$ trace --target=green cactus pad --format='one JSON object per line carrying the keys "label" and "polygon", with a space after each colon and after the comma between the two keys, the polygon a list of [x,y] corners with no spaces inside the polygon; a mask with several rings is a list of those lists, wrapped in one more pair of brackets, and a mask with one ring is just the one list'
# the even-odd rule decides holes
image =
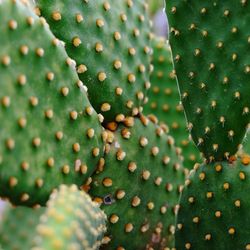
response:
{"label": "green cactus pad", "polygon": [[180,203],[180,208],[177,219],[176,246],[176,250],[189,249],[194,249],[205,250],[212,249],[221,250],[250,249],[250,216],[249,212],[250,208],[249,192],[250,186],[250,157],[244,157],[231,164],[226,162],[214,163],[198,166],[186,182],[186,185],[183,191]]}
{"label": "green cactus pad", "polygon": [[175,72],[173,69],[171,50],[168,42],[163,38],[155,37],[153,40],[153,57],[152,62],[154,69],[150,79],[151,83],[151,87],[148,93],[148,101],[144,107],[144,114],[152,114],[156,115],[160,122],[164,122],[169,127],[170,133],[175,139],[176,145],[181,148],[184,157],[184,161],[183,165],[189,169],[193,168],[194,164],[200,160],[199,151],[195,146],[193,142],[189,137],[185,117],[182,106],[180,103],[180,98],[176,80]]}
{"label": "green cactus pad", "polygon": [[131,1],[133,0],[111,1],[97,0],[93,1],[83,0],[70,0],[64,1],[58,0],[54,1],[40,0],[38,2],[39,11],[47,20],[52,30],[57,37],[66,43],[66,51],[77,63],[77,70],[80,78],[88,88],[90,101],[96,110],[104,115],[106,122],[113,121],[122,121],[125,115],[136,115],[141,109],[146,92],[149,87],[150,57],[151,52],[150,41],[151,37],[150,30],[150,23],[147,14],[147,6],[144,0]]}
{"label": "green cactus pad", "polygon": [[101,135],[102,129],[100,125],[99,118],[88,100],[85,92],[83,83],[79,80],[74,68],[74,63],[67,55],[62,45],[52,34],[43,18],[38,18],[35,14],[19,1],[4,0],[0,2],[0,29],[2,34],[0,38],[0,119],[1,123],[0,136],[0,196],[9,198],[12,203],[26,205],[45,204],[53,188],[58,187],[61,183],[82,185],[94,171],[101,155],[103,148]]}
{"label": "green cactus pad", "polygon": [[250,119],[249,109],[250,105],[250,72],[249,43],[250,3],[245,0],[221,0],[217,1],[174,0],[170,1],[166,1],[167,11],[171,29],[170,40],[182,101],[189,124],[188,126],[196,145],[209,161],[219,161],[226,159],[235,154],[245,134],[246,126]]}
{"label": "green cactus pad", "polygon": [[29,250],[34,244],[34,238],[36,233],[35,228],[39,221],[40,215],[44,212],[44,208],[39,208],[34,209],[26,207],[22,207],[12,208],[11,206],[7,206],[4,211],[2,219],[0,223],[0,244],[4,250],[22,250],[26,249]]}
{"label": "green cactus pad", "polygon": [[242,145],[243,146],[241,150],[241,154],[249,154],[250,156],[250,123],[248,126],[248,130],[244,139]]}
{"label": "green cactus pad", "polygon": [[184,181],[185,176],[178,153],[173,144],[173,138],[167,135],[162,128],[154,124],[144,117],[133,119],[129,117],[126,121],[127,126],[120,126],[118,130],[113,134],[109,131],[107,138],[113,143],[106,146],[105,165],[97,171],[96,175],[92,176],[93,180],[90,189],[90,194],[94,199],[102,204],[101,208],[104,210],[108,217],[108,231],[105,238],[103,249],[126,249],[126,250],[158,248],[172,245],[175,216],[175,211],[178,204],[180,190]]}
{"label": "green cactus pad", "polygon": [[40,223],[37,227],[38,236],[34,239],[37,246],[31,250],[65,250],[70,249],[85,250],[89,249],[94,250],[99,249],[102,240],[103,234],[106,230],[105,222],[106,216],[100,209],[98,204],[92,201],[90,197],[83,191],[78,190],[77,186],[73,185],[69,187],[61,185],[58,191],[53,192],[47,204],[46,212],[40,217]]}

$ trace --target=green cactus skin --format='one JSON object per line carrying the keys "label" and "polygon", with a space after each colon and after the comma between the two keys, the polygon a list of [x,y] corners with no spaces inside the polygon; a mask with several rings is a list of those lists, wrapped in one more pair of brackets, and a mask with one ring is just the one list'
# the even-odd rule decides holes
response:
{"label": "green cactus skin", "polygon": [[200,160],[199,151],[195,146],[191,138],[190,140],[182,105],[180,103],[180,97],[177,85],[175,73],[173,69],[172,56],[170,47],[168,43],[164,38],[154,37],[152,43],[153,53],[152,62],[154,69],[151,75],[150,82],[151,80],[151,87],[148,92],[148,101],[144,107],[144,114],[155,114],[160,122],[164,122],[169,127],[170,133],[175,139],[176,146],[181,147],[184,158],[184,166],[189,169],[193,168],[194,164]]}
{"label": "green cactus skin", "polygon": [[242,0],[197,1],[193,0],[188,1],[184,0],[165,1],[171,29],[170,40],[182,101],[189,124],[189,128],[196,145],[209,161],[219,161],[226,159],[235,154],[245,134],[246,126],[249,121],[250,93],[250,58],[247,52],[249,49],[249,41],[250,5],[248,1]]}
{"label": "green cactus skin", "polygon": [[248,126],[248,129],[245,137],[242,144],[243,147],[242,148],[240,151],[240,153],[244,155],[245,154],[249,154],[250,156],[250,123]]}
{"label": "green cactus skin", "polygon": [[72,60],[68,58],[62,45],[52,34],[43,18],[39,18],[23,4],[18,1],[5,0],[0,2],[0,29],[2,34],[0,41],[0,117],[1,124],[0,135],[0,196],[9,198],[12,203],[26,205],[45,204],[53,188],[63,183],[83,185],[93,172],[103,152],[103,144],[101,136],[102,129],[100,125],[99,118],[87,98],[83,83],[79,80]]}
{"label": "green cactus skin", "polygon": [[173,242],[173,234],[175,218],[175,210],[178,205],[179,193],[185,178],[185,172],[181,164],[180,157],[176,149],[173,144],[173,138],[167,135],[160,126],[154,124],[145,117],[139,118],[127,118],[126,123],[128,127],[124,126],[120,126],[114,134],[108,132],[107,140],[113,143],[106,146],[105,165],[97,171],[96,175],[92,176],[93,180],[89,191],[91,196],[98,202],[102,203],[101,207],[108,216],[108,231],[105,238],[103,249],[124,249],[128,250],[141,249],[158,249],[165,246],[171,246]]}
{"label": "green cactus skin", "polygon": [[9,205],[5,208],[2,219],[0,225],[0,244],[4,250],[18,250],[31,249],[34,243],[34,238],[36,234],[35,228],[39,221],[40,216],[44,212],[45,208],[38,208],[34,209],[27,207],[18,207],[14,208]]}
{"label": "green cactus skin", "polygon": [[250,157],[244,157],[233,163],[221,162],[198,166],[186,182],[180,201],[180,209],[177,217],[176,246],[176,250],[189,249],[194,249],[205,250],[212,249],[221,250],[250,249],[250,217],[249,213],[250,205],[249,195],[250,181]]}
{"label": "green cactus skin", "polygon": [[150,42],[151,36],[149,19],[147,15],[147,6],[144,0],[131,1],[133,0],[110,1],[98,0],[93,1],[81,0],[67,0],[63,1],[59,0],[55,1],[39,0],[38,2],[39,12],[46,18],[52,30],[57,37],[66,43],[66,51],[77,63],[77,69],[80,78],[88,88],[90,102],[97,111],[103,114],[106,122],[116,121],[121,122],[126,115],[137,115],[141,108],[147,90],[150,86],[149,80],[151,47]]}
{"label": "green cactus skin", "polygon": [[90,197],[83,191],[78,190],[77,186],[73,185],[69,187],[61,185],[59,189],[52,193],[48,202],[46,212],[40,217],[40,223],[37,227],[38,236],[35,239],[36,247],[32,248],[32,250],[65,250],[69,249],[84,250],[95,250],[100,248],[103,235],[106,230],[105,222],[106,220],[106,215],[100,209],[98,204],[92,201]]}

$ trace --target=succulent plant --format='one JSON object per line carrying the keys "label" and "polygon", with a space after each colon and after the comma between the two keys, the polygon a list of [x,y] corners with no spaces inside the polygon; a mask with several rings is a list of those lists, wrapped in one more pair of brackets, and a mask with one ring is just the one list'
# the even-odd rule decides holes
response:
{"label": "succulent plant", "polygon": [[3,217],[0,222],[0,243],[4,250],[16,250],[31,249],[34,245],[34,238],[36,234],[36,230],[35,229],[38,223],[39,223],[39,219],[41,215],[45,210],[45,208],[39,208],[19,207],[14,208],[9,205],[4,208]]}
{"label": "succulent plant", "polygon": [[249,109],[250,105],[250,67],[249,56],[246,52],[249,48],[249,38],[248,27],[250,20],[249,16],[250,6],[248,1],[207,1],[198,2],[193,0],[189,1],[181,0],[182,1],[173,0],[166,3],[171,30],[170,43],[172,47],[173,55],[183,105],[189,123],[188,126],[196,145],[209,161],[217,161],[228,159],[235,154],[239,147],[245,134],[247,125],[250,117]]}
{"label": "succulent plant", "polygon": [[78,250],[83,249],[89,249],[96,250],[100,245],[102,240],[103,234],[106,230],[105,221],[106,223],[106,216],[100,209],[98,204],[92,201],[90,197],[84,191],[80,191],[76,185],[72,185],[69,187],[65,185],[61,185],[58,189],[53,191],[47,204],[47,208],[43,207],[35,208],[23,207],[19,206],[14,208],[10,206],[6,207],[0,226],[0,242],[5,250],[20,250],[24,249],[41,250],[59,250],[74,249]]}
{"label": "succulent plant", "polygon": [[151,247],[153,249],[160,249],[173,246],[175,215],[176,209],[178,206],[179,194],[185,179],[185,171],[182,165],[178,151],[175,147],[173,138],[166,133],[163,128],[148,119],[142,115],[141,118],[128,118],[125,122],[126,125],[121,125],[116,132],[106,131],[109,144],[106,145],[105,165],[98,169],[96,174],[92,176],[93,180],[89,191],[96,201],[102,203],[101,207],[108,216],[108,230],[106,235],[104,249],[147,249]]}
{"label": "succulent plant", "polygon": [[241,147],[240,154],[241,156],[246,154],[250,154],[250,128],[249,130],[250,126],[248,124],[248,129],[244,139],[243,138],[242,149]]}
{"label": "succulent plant", "polygon": [[[84,250],[111,249],[122,250],[219,249],[250,249],[249,206],[248,196],[250,155],[246,131],[249,127],[250,85],[249,35],[250,5],[247,0],[189,1],[165,1],[170,23],[170,43],[173,53],[173,61],[169,44],[157,38],[153,39],[146,0],[122,0],[118,1],[98,0],[57,0],[53,1],[37,0],[37,8],[33,0],[0,0],[0,197],[6,198],[17,207],[8,205],[0,222],[0,248],[7,250],[29,249],[36,250]],[[197,163],[186,182],[188,171],[185,167],[192,168],[194,161],[200,161],[198,152],[189,140],[188,132],[207,161],[201,164]],[[188,122],[186,128],[183,108]],[[236,153],[243,143],[242,152]]]}
{"label": "succulent plant", "polygon": [[36,16],[29,8],[19,1],[6,0],[0,3],[0,26],[1,32],[6,35],[0,37],[0,117],[1,123],[0,138],[0,195],[9,198],[12,203],[26,205],[45,204],[53,188],[63,183],[83,185],[94,171],[102,154],[103,146],[101,136],[102,128],[97,114],[88,100],[84,85],[79,79],[74,68],[75,64],[67,55],[60,41],[51,33],[45,20]]}
{"label": "succulent plant", "polygon": [[172,47],[174,60],[182,102],[188,122],[188,127],[194,141],[199,149],[204,155],[207,161],[201,165],[197,164],[186,183],[185,187],[182,192],[176,227],[176,249],[216,249],[220,250],[227,249],[250,249],[250,238],[248,226],[250,219],[248,211],[250,207],[247,195],[247,191],[249,184],[249,171],[250,157],[246,155],[240,159],[235,156],[243,141],[249,122],[250,91],[249,87],[250,77],[250,65],[249,57],[246,53],[249,43],[249,35],[246,31],[249,21],[250,4],[246,1],[218,1],[214,2],[208,1],[199,2],[195,1],[175,1],[166,1],[171,29],[170,43]]}
{"label": "succulent plant", "polygon": [[150,22],[147,13],[147,6],[144,0],[131,1],[133,0],[112,1],[112,5],[109,1],[98,0],[94,1],[83,1],[79,0],[69,1],[54,1],[38,0],[38,13],[45,17],[50,25],[51,29],[58,38],[65,42],[65,46],[67,53],[77,62],[77,71],[81,80],[87,85],[90,101],[97,111],[103,114],[106,123],[116,121],[121,122],[126,115],[137,115],[141,109],[147,90],[150,86],[149,80],[151,47],[150,42],[151,37],[150,28]]}
{"label": "succulent plant", "polygon": [[248,196],[248,192],[250,184],[250,157],[244,157],[231,164],[223,162],[213,163],[205,165],[197,166],[190,176],[187,180],[180,202],[180,208],[177,219],[176,246],[177,249],[215,249],[222,250],[226,249],[230,250],[237,249],[250,249],[250,220],[249,213],[250,205]]}
{"label": "succulent plant", "polygon": [[189,133],[187,127],[187,123],[184,114],[182,104],[180,104],[180,98],[177,86],[176,76],[173,67],[171,48],[165,38],[160,37],[154,37],[152,44],[153,51],[152,64],[154,68],[150,79],[151,83],[151,87],[148,92],[148,101],[144,107],[144,114],[152,114],[156,115],[160,122],[165,123],[169,128],[170,134],[175,138],[176,146],[181,147],[184,158],[184,167],[191,169],[196,162],[201,161],[199,155],[199,151],[195,146],[193,142],[189,137]]}
{"label": "succulent plant", "polygon": [[61,185],[58,190],[54,191],[51,195],[45,212],[40,218],[40,222],[37,227],[38,236],[35,239],[35,247],[31,250],[66,249],[89,249],[93,250],[98,249],[102,241],[103,234],[106,230],[105,222],[106,220],[106,215],[100,209],[98,204],[92,201],[90,197],[83,191],[79,191],[76,185],[69,186]]}

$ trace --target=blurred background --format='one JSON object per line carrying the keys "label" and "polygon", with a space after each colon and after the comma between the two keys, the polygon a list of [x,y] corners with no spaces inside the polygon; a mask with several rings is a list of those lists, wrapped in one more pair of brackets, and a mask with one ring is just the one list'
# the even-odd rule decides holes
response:
{"label": "blurred background", "polygon": [[164,0],[149,0],[149,8],[150,14],[153,24],[153,30],[156,35],[166,37],[168,36],[168,26],[167,17],[165,12],[164,5],[165,5]]}

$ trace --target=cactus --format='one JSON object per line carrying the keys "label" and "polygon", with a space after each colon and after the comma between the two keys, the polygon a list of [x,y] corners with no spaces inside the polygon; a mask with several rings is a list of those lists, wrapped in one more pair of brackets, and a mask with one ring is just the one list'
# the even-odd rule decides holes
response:
{"label": "cactus", "polygon": [[[249,115],[250,93],[250,69],[248,53],[249,39],[248,29],[250,6],[247,0],[205,1],[201,3],[193,0],[166,1],[171,27],[170,41],[173,51],[175,71],[172,67],[171,52],[168,44],[154,39],[153,63],[155,70],[152,76],[153,86],[146,105],[152,70],[151,25],[148,17],[146,0],[96,1],[83,0],[53,1],[38,0],[38,5],[33,12],[33,0],[0,0],[0,65],[0,196],[17,205],[33,206],[35,208],[20,207],[8,208],[0,225],[0,244],[3,249],[61,250],[72,249],[115,249],[119,250],[162,249],[250,249],[249,203],[247,197],[250,160],[247,143],[240,159],[235,156],[250,123]],[[184,182],[188,171],[184,166],[191,168],[189,150],[195,154],[195,149],[190,142],[185,144],[188,140],[187,129],[207,162],[201,165],[196,164],[190,178]],[[185,121],[179,99],[182,103],[188,123],[186,131]],[[183,166],[181,151],[176,145],[181,147],[186,159]],[[175,87],[177,73],[180,95]],[[168,134],[168,127],[165,123],[169,124],[170,130],[176,140]],[[164,109],[151,109],[155,104]],[[142,113],[144,105],[146,114],[151,114],[145,117]],[[107,229],[105,223],[108,218]],[[176,215],[179,210],[176,224]]]}
{"label": "cactus", "polygon": [[103,114],[106,123],[115,121],[121,122],[126,115],[137,115],[142,108],[141,108],[146,92],[150,85],[149,80],[150,56],[151,51],[150,42],[151,37],[149,20],[147,14],[147,6],[143,0],[131,1],[133,0],[113,1],[112,5],[107,1],[100,0],[92,1],[83,1],[79,0],[69,1],[53,1],[39,0],[38,5],[39,9],[38,12],[46,18],[52,30],[58,38],[64,41],[66,45],[66,50],[71,57],[76,60],[78,73],[80,78],[88,87],[90,102],[97,111]]}
{"label": "cactus", "polygon": [[172,47],[175,65],[182,101],[189,124],[188,126],[196,145],[209,161],[219,161],[224,159],[228,159],[235,154],[246,132],[246,127],[249,122],[250,92],[250,68],[248,51],[249,45],[249,35],[248,31],[250,4],[244,0],[240,1],[236,0],[218,1],[215,2],[207,1],[198,2],[193,0],[189,1],[183,0],[180,1],[174,0],[172,1],[166,1],[168,15],[171,28],[170,43]]}
{"label": "cactus", "polygon": [[248,249],[250,248],[250,219],[249,214],[250,204],[248,196],[248,191],[250,187],[250,157],[244,157],[231,164],[225,162],[213,163],[197,167],[186,182],[180,202],[180,208],[177,221],[176,244],[176,249],[216,249],[220,250]]}
{"label": "cactus", "polygon": [[150,79],[151,83],[151,87],[148,92],[148,101],[144,108],[144,114],[155,114],[160,121],[168,125],[171,134],[175,138],[176,146],[182,148],[184,159],[184,166],[191,169],[196,162],[200,161],[199,152],[192,140],[190,140],[182,105],[180,103],[179,91],[178,91],[175,73],[172,61],[171,49],[167,41],[163,38],[155,37],[153,40],[153,55],[152,62],[154,69]]}
{"label": "cactus", "polygon": [[242,147],[240,151],[240,155],[250,154],[250,123],[249,123],[247,132],[242,144],[243,147]]}
{"label": "cactus", "polygon": [[91,198],[83,191],[78,190],[77,185],[72,185],[68,187],[65,185],[61,185],[58,190],[55,190],[51,195],[46,208],[42,207],[34,209],[27,207],[20,207],[12,208],[9,206],[7,207],[0,225],[0,242],[5,250],[15,250],[30,249],[34,250],[71,249],[97,249],[101,243],[102,238],[106,228],[105,224],[106,216],[100,209],[98,204],[91,201]]}
{"label": "cactus", "polygon": [[173,1],[166,1],[171,29],[170,43],[172,47],[174,60],[182,102],[188,122],[188,128],[196,145],[206,158],[208,164],[196,165],[195,169],[187,181],[180,200],[180,210],[177,217],[176,249],[216,249],[220,250],[229,249],[250,249],[250,237],[248,225],[250,220],[248,213],[250,206],[247,197],[247,191],[249,184],[250,168],[249,170],[250,159],[248,155],[238,159],[234,156],[240,147],[249,123],[250,87],[248,83],[250,79],[250,72],[249,57],[246,52],[249,45],[249,36],[247,32],[249,18],[250,4],[246,1],[218,1],[214,2],[208,1],[199,2],[195,1]]}
{"label": "cactus", "polygon": [[36,234],[35,228],[39,221],[40,216],[44,212],[45,208],[37,208],[35,209],[27,207],[20,207],[14,208],[9,205],[4,209],[3,218],[0,222],[0,243],[4,250],[19,250],[30,249],[34,244],[34,237]]}
{"label": "cactus", "polygon": [[67,55],[62,45],[52,34],[43,18],[39,18],[27,7],[19,1],[4,0],[0,2],[0,30],[4,35],[0,37],[0,115],[1,125],[0,136],[0,195],[9,198],[12,203],[26,205],[45,204],[52,190],[62,183],[83,185],[94,171],[103,150],[101,135],[102,129],[100,125],[98,116],[88,101],[83,83],[79,79],[74,68],[74,63]]}
{"label": "cactus", "polygon": [[185,178],[185,172],[182,166],[178,153],[175,147],[173,138],[166,134],[161,127],[151,122],[148,118],[141,116],[141,118],[127,118],[125,121],[126,126],[120,126],[115,133],[106,131],[108,140],[111,144],[106,145],[105,165],[98,169],[97,174],[92,176],[93,180],[90,189],[90,193],[96,201],[102,203],[101,207],[108,216],[108,231],[104,240],[104,249],[124,249],[129,250],[150,248],[155,249],[166,246],[172,246],[176,207],[178,206],[179,193]]}
{"label": "cactus", "polygon": [[37,227],[38,236],[35,239],[36,246],[31,250],[66,249],[94,249],[92,250],[98,249],[101,244],[103,234],[106,229],[105,223],[106,217],[104,213],[100,209],[98,204],[91,201],[91,199],[84,191],[79,191],[76,185],[69,186],[61,185],[58,191],[52,193],[48,202],[46,212],[40,217],[40,222]]}

